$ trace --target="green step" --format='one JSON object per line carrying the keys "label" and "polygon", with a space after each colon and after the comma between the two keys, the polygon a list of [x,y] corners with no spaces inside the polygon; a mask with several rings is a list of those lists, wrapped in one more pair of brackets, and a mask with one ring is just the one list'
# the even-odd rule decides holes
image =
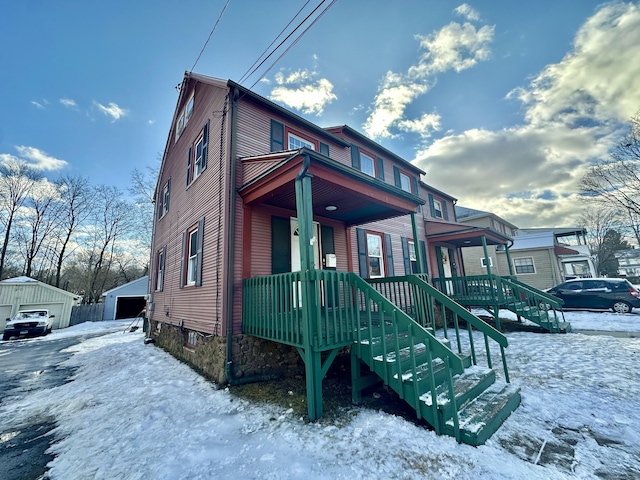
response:
{"label": "green step", "polygon": [[[461,439],[464,443],[476,446],[481,445],[494,433],[518,406],[521,400],[519,388],[501,382],[495,383],[476,398],[465,405],[458,413]],[[453,418],[445,422],[444,429],[445,433],[451,436],[455,436]]]}

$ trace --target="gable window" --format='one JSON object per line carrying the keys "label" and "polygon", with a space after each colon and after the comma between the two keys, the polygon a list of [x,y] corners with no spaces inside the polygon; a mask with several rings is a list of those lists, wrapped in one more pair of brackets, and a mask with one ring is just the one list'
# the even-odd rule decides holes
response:
{"label": "gable window", "polygon": [[520,258],[513,259],[516,274],[535,274],[535,267],[534,262],[532,257],[524,257]]}
{"label": "gable window", "polygon": [[181,274],[180,289],[187,285],[201,286],[202,282],[202,270],[204,218],[201,218],[195,226],[183,232],[182,247],[183,255],[181,261]]}
{"label": "gable window", "polygon": [[156,253],[155,272],[155,291],[163,291],[164,275],[165,261],[166,251],[166,247],[165,247]]}
{"label": "gable window", "polygon": [[200,176],[207,166],[208,156],[209,120],[207,122],[197,137],[193,145],[189,148],[187,164],[187,187]]}
{"label": "gable window", "polygon": [[187,124],[193,113],[194,101],[194,93],[192,93],[184,108],[183,108],[178,117],[176,124],[175,141],[177,141],[184,130]]}
{"label": "gable window", "polygon": [[[487,264],[485,256],[480,259],[481,265],[484,268],[488,267],[487,266]],[[489,267],[493,267],[492,257],[489,257],[489,263],[488,261]]]}

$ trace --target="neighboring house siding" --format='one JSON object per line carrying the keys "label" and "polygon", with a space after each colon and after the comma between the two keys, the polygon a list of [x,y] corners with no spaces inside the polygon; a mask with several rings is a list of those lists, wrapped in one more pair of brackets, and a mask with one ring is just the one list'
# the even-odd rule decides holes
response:
{"label": "neighboring house siding", "polygon": [[555,255],[552,249],[544,249],[546,250],[525,251],[510,251],[512,262],[520,258],[533,258],[535,269],[535,274],[516,274],[518,280],[539,289],[544,289],[549,288],[560,282],[559,277],[558,267]]}
{"label": "neighboring house siding", "polygon": [[[223,285],[222,266],[228,236],[225,232],[226,225],[224,213],[227,209],[225,190],[228,183],[228,172],[230,115],[222,116],[228,89],[199,83],[195,92],[194,112],[176,144],[171,140],[159,185],[163,185],[171,177],[171,205],[168,213],[161,219],[156,221],[155,239],[153,253],[166,245],[167,249],[165,264],[164,288],[162,292],[153,291],[154,310],[153,316],[162,321],[209,333],[222,331],[223,309],[224,304]],[[181,273],[181,260],[183,256],[182,233],[196,224],[204,217],[204,229],[202,259],[202,287],[186,286],[180,289]],[[209,122],[209,137],[206,169],[187,188],[187,168],[189,147],[196,140],[206,122]],[[222,142],[224,151],[220,151],[222,124],[224,128]]]}
{"label": "neighboring house siding", "polygon": [[[57,316],[53,320],[52,324],[54,329],[68,327],[71,314],[72,307],[76,304],[75,297],[72,293],[43,284],[34,282],[35,283],[6,283],[0,284],[0,306],[4,306],[3,311],[10,311],[8,317],[14,316],[20,309],[33,308],[49,308],[51,314]],[[51,308],[46,306],[51,305]]]}

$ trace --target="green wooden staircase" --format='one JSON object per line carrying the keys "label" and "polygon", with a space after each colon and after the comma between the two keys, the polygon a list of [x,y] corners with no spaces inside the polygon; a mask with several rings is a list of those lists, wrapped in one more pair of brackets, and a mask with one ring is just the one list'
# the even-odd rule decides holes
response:
{"label": "green wooden staircase", "polygon": [[[384,314],[379,310],[365,315],[352,349],[353,401],[359,403],[362,390],[379,378],[415,409],[418,417],[427,421],[437,433],[453,436],[459,441],[473,445],[481,445],[495,432],[520,402],[519,389],[509,384],[504,349],[508,342],[503,335],[442,294],[417,275],[374,280],[371,285],[388,301],[387,295],[395,300],[391,311]],[[497,343],[501,352],[505,379],[498,381],[491,362],[490,341]],[[484,339],[485,349],[483,358],[477,354],[475,343]],[[362,376],[359,362],[366,364],[370,373]],[[443,328],[435,329],[439,317]],[[386,310],[382,301],[381,310]]]}

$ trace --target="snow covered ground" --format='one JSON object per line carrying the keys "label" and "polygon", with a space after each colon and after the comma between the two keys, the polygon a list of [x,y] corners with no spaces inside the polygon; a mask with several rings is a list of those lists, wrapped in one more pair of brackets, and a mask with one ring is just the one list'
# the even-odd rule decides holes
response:
{"label": "snow covered ground", "polygon": [[[77,367],[72,382],[2,407],[0,414],[26,418],[47,412],[57,417],[56,441],[50,450],[57,456],[49,465],[51,479],[198,479],[221,478],[264,479],[355,479],[359,478],[508,479],[640,478],[640,338],[618,338],[608,335],[510,333],[507,352],[512,382],[521,388],[522,404],[484,446],[475,448],[436,434],[403,418],[362,407],[348,407],[339,417],[310,424],[294,416],[292,410],[253,404],[211,384],[154,345],[144,345],[142,333],[123,333],[119,331],[84,341],[71,349],[74,354],[65,365]],[[574,311],[566,316],[578,328],[597,329],[615,321],[617,330],[637,326],[640,315],[619,315]],[[101,321],[56,332],[40,341],[106,327]]]}

